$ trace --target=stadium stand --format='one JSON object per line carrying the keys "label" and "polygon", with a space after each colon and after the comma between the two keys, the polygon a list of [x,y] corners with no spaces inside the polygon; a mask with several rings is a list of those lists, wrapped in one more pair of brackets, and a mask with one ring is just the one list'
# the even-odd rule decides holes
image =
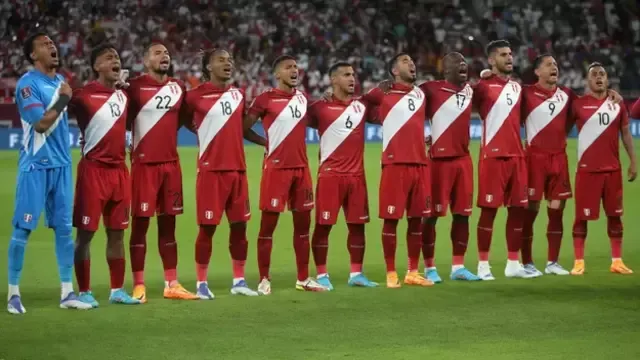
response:
{"label": "stadium stand", "polygon": [[135,74],[143,70],[141,58],[143,47],[151,41],[162,41],[172,52],[175,75],[181,78],[191,87],[198,84],[200,76],[197,55],[199,48],[215,46],[224,47],[233,51],[237,66],[235,84],[246,89],[249,98],[270,86],[270,62],[282,53],[296,54],[303,72],[303,88],[313,96],[320,95],[329,82],[325,70],[336,59],[347,59],[357,67],[361,88],[364,92],[385,77],[384,63],[397,51],[406,51],[414,55],[421,79],[435,78],[441,69],[440,56],[451,50],[463,52],[472,66],[472,80],[486,65],[483,45],[496,38],[505,38],[512,42],[516,59],[516,77],[526,82],[532,80],[531,61],[542,52],[555,53],[561,69],[560,83],[579,91],[583,90],[586,65],[592,61],[604,62],[610,72],[612,86],[630,98],[637,97],[640,86],[640,23],[637,5],[634,0],[520,1],[485,0],[481,1],[446,1],[336,0],[270,1],[248,0],[166,0],[76,1],[42,0],[36,1],[0,0],[0,100],[12,103],[15,81],[28,67],[21,50],[22,41],[34,28],[43,29],[53,36],[60,50],[64,67],[60,70],[74,87],[89,80],[88,51],[93,45],[107,40],[119,46],[124,65]]}

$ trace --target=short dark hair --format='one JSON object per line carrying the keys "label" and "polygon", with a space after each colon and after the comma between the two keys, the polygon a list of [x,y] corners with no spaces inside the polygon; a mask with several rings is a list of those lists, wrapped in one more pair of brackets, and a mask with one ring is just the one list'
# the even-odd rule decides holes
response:
{"label": "short dark hair", "polygon": [[533,63],[533,69],[538,69],[541,65],[545,58],[549,57],[553,57],[553,55],[549,53],[545,53],[536,57]]}
{"label": "short dark hair", "polygon": [[338,61],[329,67],[328,74],[329,72],[329,76],[333,76],[336,71],[340,68],[345,67],[351,67],[353,66],[349,63],[345,61]]}
{"label": "short dark hair", "polygon": [[296,58],[294,56],[288,55],[283,55],[279,56],[273,61],[272,66],[272,71],[275,71],[279,65],[283,62],[287,60],[294,60],[295,62]]}
{"label": "short dark hair", "polygon": [[112,44],[108,43],[102,43],[92,49],[90,53],[90,64],[92,72],[97,77],[97,73],[93,68],[98,57],[108,50],[115,50],[117,53],[117,49]]}
{"label": "short dark hair", "polygon": [[487,56],[492,56],[490,55],[496,51],[496,50],[500,48],[507,47],[511,48],[511,44],[506,40],[496,40],[489,42],[486,47],[486,52]]}
{"label": "short dark hair", "polygon": [[393,76],[393,69],[395,66],[399,58],[406,55],[409,56],[409,54],[405,52],[400,52],[392,57],[390,61],[388,62],[387,66],[387,70],[389,74],[389,75]]}
{"label": "short dark hair", "polygon": [[210,48],[212,49],[208,49],[202,50],[201,68],[202,74],[202,78],[207,81],[211,80],[209,72],[207,69],[207,66],[212,56],[216,53],[224,51],[230,54],[231,53],[227,50],[223,48]]}
{"label": "short dark hair", "polygon": [[593,68],[597,67],[601,67],[606,70],[603,64],[599,62],[592,62],[589,66],[588,65],[587,72],[591,70]]}
{"label": "short dark hair", "polygon": [[38,31],[28,36],[24,43],[23,48],[24,55],[27,60],[29,63],[34,64],[33,60],[30,56],[34,49],[34,43],[36,39],[43,36],[47,36],[47,34],[41,31]]}
{"label": "short dark hair", "polygon": [[167,46],[160,42],[150,42],[144,49],[143,55],[144,53],[145,57],[149,52],[152,47],[157,45],[161,45],[166,47]]}

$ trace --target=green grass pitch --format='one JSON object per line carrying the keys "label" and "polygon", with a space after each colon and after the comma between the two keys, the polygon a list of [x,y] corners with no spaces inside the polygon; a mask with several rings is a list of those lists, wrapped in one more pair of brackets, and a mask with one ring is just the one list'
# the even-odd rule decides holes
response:
{"label": "green grass pitch", "polygon": [[[212,301],[175,302],[162,299],[162,270],[155,244],[156,232],[154,224],[150,229],[147,262],[148,305],[134,307],[108,305],[108,273],[105,258],[103,233],[98,233],[93,244],[92,289],[103,307],[92,311],[65,311],[58,309],[59,287],[51,231],[40,228],[33,234],[28,245],[21,291],[28,314],[18,317],[0,313],[0,360],[63,359],[322,359],[406,359],[428,356],[432,359],[577,359],[640,359],[640,275],[622,276],[608,273],[610,254],[604,218],[590,225],[586,251],[587,274],[583,277],[544,277],[532,280],[506,280],[503,275],[505,259],[504,220],[505,210],[501,210],[497,221],[491,256],[497,281],[484,283],[463,283],[448,281],[434,288],[353,289],[346,286],[349,266],[346,245],[346,227],[341,219],[330,236],[329,268],[336,290],[329,293],[303,293],[294,290],[295,272],[290,214],[283,214],[275,236],[272,267],[273,293],[270,297],[248,298],[227,295],[232,277],[225,224],[216,233],[209,280],[218,299]],[[186,213],[179,217],[177,234],[179,245],[179,279],[190,289],[195,289],[194,243],[196,234],[194,189],[196,148],[181,148]],[[367,230],[366,272],[370,278],[384,282],[384,269],[380,237],[381,223],[377,218],[377,187],[380,171],[380,144],[369,144],[366,149],[366,162],[373,219]],[[259,227],[258,194],[262,150],[250,145],[246,148],[253,214],[248,231],[250,249],[247,272],[251,286],[257,286],[257,272],[255,243]],[[640,229],[634,221],[640,214],[640,183],[625,183],[625,225],[624,252],[627,265],[640,271]],[[5,239],[1,248],[4,259],[11,230],[17,153],[0,151],[0,176],[5,183],[0,189],[1,214],[5,219],[0,227]],[[449,217],[439,221],[436,260],[442,275],[448,275],[450,263]],[[565,217],[565,233],[560,262],[567,267],[572,265],[571,226],[573,219],[573,204],[570,200]],[[546,258],[546,213],[542,212],[536,225],[535,258],[541,266]],[[467,266],[475,271],[477,260],[475,228],[479,211],[474,210]],[[398,262],[400,272],[406,267],[405,226],[399,228]],[[313,173],[317,167],[317,146],[308,146]],[[569,144],[570,163],[575,164],[576,144],[573,139]],[[0,278],[6,279],[6,265],[1,261]],[[473,153],[477,155],[478,143],[472,142]],[[127,274],[127,288],[131,290],[131,276]],[[626,172],[627,162],[624,154],[623,166]]]}

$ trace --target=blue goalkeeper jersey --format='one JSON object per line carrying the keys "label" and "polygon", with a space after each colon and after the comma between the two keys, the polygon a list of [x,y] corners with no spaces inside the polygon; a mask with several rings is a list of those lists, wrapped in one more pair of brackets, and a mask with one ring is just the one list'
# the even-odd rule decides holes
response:
{"label": "blue goalkeeper jersey", "polygon": [[70,139],[68,117],[66,109],[60,114],[52,126],[44,133],[35,132],[34,126],[57,101],[59,97],[59,89],[64,80],[63,76],[57,74],[52,78],[37,70],[32,70],[23,75],[19,80],[16,87],[16,101],[23,129],[23,138],[19,158],[19,171],[29,171],[37,169],[46,169],[67,166],[71,166]]}

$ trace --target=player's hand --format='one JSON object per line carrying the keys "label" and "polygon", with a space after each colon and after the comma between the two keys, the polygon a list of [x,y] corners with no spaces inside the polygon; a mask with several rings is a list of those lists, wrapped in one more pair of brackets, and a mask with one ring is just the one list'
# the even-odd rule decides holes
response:
{"label": "player's hand", "polygon": [[494,75],[493,74],[490,69],[485,69],[480,72],[480,78],[483,79],[487,79]]}
{"label": "player's hand", "polygon": [[60,95],[65,95],[69,97],[70,98],[72,97],[72,93],[73,91],[69,84],[65,82],[63,82],[60,87],[59,92]]}
{"label": "player's hand", "polygon": [[126,89],[129,87],[129,83],[127,82],[129,75],[129,70],[125,69],[121,70],[119,75],[119,79],[116,83],[116,88],[121,89]]}
{"label": "player's hand", "polygon": [[425,143],[427,147],[431,147],[432,145],[432,137],[433,136],[429,135],[425,138]]}
{"label": "player's hand", "polygon": [[636,179],[637,175],[637,167],[635,163],[633,163],[629,166],[628,173],[628,180],[629,182],[633,182]]}
{"label": "player's hand", "polygon": [[610,102],[611,100],[614,104],[618,104],[622,102],[623,102],[624,99],[623,98],[618,92],[612,89],[609,89],[607,92]]}
{"label": "player's hand", "polygon": [[386,79],[388,80],[384,80],[379,83],[378,83],[377,87],[383,91],[383,93],[388,94],[391,89],[393,82],[394,81]]}

